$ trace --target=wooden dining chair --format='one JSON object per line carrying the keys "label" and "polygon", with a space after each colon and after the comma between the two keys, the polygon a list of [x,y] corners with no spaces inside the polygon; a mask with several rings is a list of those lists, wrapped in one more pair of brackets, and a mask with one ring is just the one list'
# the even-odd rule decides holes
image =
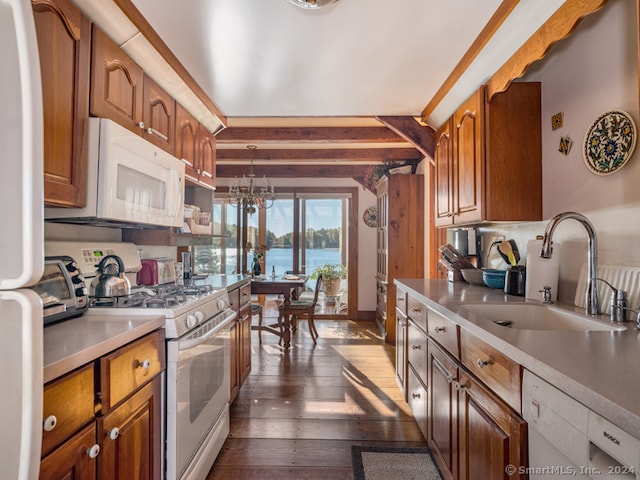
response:
{"label": "wooden dining chair", "polygon": [[[301,317],[306,318],[308,322],[308,326],[311,337],[315,345],[317,342],[318,334],[314,322],[314,315],[319,295],[319,293],[322,281],[322,276],[318,275],[317,281],[314,292],[313,300],[309,301],[301,300],[290,300],[290,314],[292,328],[296,326]],[[279,322],[281,325],[284,314],[284,304],[279,305]]]}

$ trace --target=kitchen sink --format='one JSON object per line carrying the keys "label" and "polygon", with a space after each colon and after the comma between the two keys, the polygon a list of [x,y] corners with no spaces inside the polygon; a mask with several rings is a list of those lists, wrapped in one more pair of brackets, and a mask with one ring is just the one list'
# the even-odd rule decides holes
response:
{"label": "kitchen sink", "polygon": [[503,327],[524,330],[567,331],[619,331],[626,330],[626,326],[610,322],[608,316],[589,317],[581,313],[569,310],[553,305],[536,304],[532,303],[510,304],[495,304],[485,303],[483,304],[465,304],[461,307],[467,311],[489,320]]}

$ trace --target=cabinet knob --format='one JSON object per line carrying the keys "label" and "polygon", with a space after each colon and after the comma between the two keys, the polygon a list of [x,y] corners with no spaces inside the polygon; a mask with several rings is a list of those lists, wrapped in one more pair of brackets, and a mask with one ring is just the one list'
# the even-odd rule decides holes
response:
{"label": "cabinet knob", "polygon": [[445,332],[446,328],[442,326],[437,326],[439,327],[435,327],[435,331],[436,333],[440,333]]}
{"label": "cabinet knob", "polygon": [[120,432],[118,427],[114,427],[114,428],[107,432],[107,437],[112,440],[116,440],[119,436]]}
{"label": "cabinet knob", "polygon": [[144,130],[145,126],[144,121],[143,123],[142,121],[138,123],[138,127],[143,130]]}
{"label": "cabinet knob", "polygon": [[99,455],[100,451],[100,446],[97,444],[94,445],[86,451],[86,454],[90,457],[88,458],[94,459]]}
{"label": "cabinet knob", "polygon": [[43,425],[43,429],[48,432],[52,431],[56,426],[57,424],[57,417],[54,415],[50,415],[44,420]]}
{"label": "cabinet knob", "polygon": [[138,363],[137,367],[143,368],[143,369],[147,370],[150,368],[151,362],[149,359],[146,359],[140,362],[139,360]]}
{"label": "cabinet knob", "polygon": [[414,307],[410,310],[414,313],[418,313],[421,312],[421,309],[417,307]]}
{"label": "cabinet knob", "polygon": [[421,398],[421,394],[419,393],[412,393],[412,398],[417,399]]}
{"label": "cabinet knob", "polygon": [[491,363],[491,359],[483,360],[479,358],[476,361],[477,366],[482,369],[483,368]]}
{"label": "cabinet knob", "polygon": [[421,349],[421,345],[417,344],[416,345],[412,345],[412,350],[419,350]]}
{"label": "cabinet knob", "polygon": [[457,391],[461,391],[465,389],[466,388],[465,385],[457,381],[454,382],[454,387],[456,390]]}

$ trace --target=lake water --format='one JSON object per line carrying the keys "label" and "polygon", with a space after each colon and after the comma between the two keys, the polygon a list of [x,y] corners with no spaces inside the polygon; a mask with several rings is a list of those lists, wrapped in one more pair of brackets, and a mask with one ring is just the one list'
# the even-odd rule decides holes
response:
{"label": "lake water", "polygon": [[[266,252],[265,259],[265,264],[266,270],[265,274],[270,275],[272,271],[272,267],[275,267],[276,274],[280,275],[287,271],[293,270],[293,249],[289,248],[273,248]],[[317,267],[326,263],[334,264],[341,263],[341,256],[340,249],[306,249],[306,262],[305,273],[310,274]]]}

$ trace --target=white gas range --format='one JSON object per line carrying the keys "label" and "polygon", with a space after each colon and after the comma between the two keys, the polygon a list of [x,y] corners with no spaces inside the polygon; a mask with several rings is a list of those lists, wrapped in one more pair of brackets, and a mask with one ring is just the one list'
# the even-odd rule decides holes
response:
{"label": "white gas range", "polygon": [[237,314],[231,309],[227,289],[215,289],[208,285],[197,285],[195,281],[185,285],[135,286],[135,275],[141,266],[136,245],[128,243],[63,242],[48,242],[45,247],[46,255],[67,255],[74,258],[88,283],[96,276],[96,265],[105,255],[117,255],[123,262],[126,274],[132,285],[132,294],[123,296],[90,299],[86,315],[105,314],[122,316],[158,314],[165,316],[165,330],[167,341],[167,357],[165,410],[166,460],[165,478],[169,480],[186,479],[205,479],[229,432],[230,364],[230,327]]}

